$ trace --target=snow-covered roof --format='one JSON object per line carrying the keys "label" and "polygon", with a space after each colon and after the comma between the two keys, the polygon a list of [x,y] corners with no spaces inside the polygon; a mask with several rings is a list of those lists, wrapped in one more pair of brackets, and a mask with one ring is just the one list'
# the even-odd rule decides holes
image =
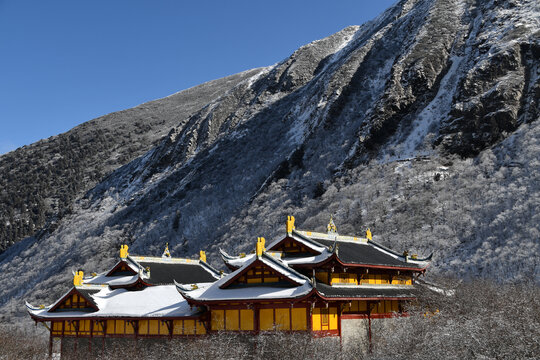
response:
{"label": "snow-covered roof", "polygon": [[[362,237],[337,235],[337,233],[329,233],[327,234],[315,232],[298,230],[293,230],[287,236],[270,244],[268,248],[271,249],[277,246],[286,239],[292,239],[319,254],[281,253],[280,260],[283,263],[290,266],[307,265],[314,265],[322,263],[332,256],[335,255],[338,260],[345,264],[354,266],[356,264],[362,266],[386,268],[397,268],[411,270],[422,270],[429,266],[431,260],[431,256],[423,259],[414,259],[395,252],[371,240]],[[247,255],[243,257],[235,256],[231,256],[220,250],[223,259],[226,264],[233,269],[243,266],[251,261],[255,258],[254,254]]]}
{"label": "snow-covered roof", "polygon": [[97,291],[90,295],[97,306],[99,310],[92,312],[62,309],[63,311],[47,312],[53,305],[41,309],[26,303],[28,311],[33,317],[42,318],[64,318],[68,317],[87,318],[114,317],[184,317],[197,315],[198,311],[195,307],[192,309],[185,299],[182,298],[176,289],[176,285],[163,285],[148,287],[139,291],[130,291],[123,289],[112,290],[108,287],[92,288]]}
{"label": "snow-covered roof", "polygon": [[83,285],[123,285],[130,284],[134,282],[139,278],[139,274],[134,275],[120,276],[106,276],[106,273],[101,273],[94,276],[83,278]]}
{"label": "snow-covered roof", "polygon": [[83,278],[83,284],[108,284],[112,286],[128,285],[136,282],[139,278],[147,283],[155,285],[163,285],[167,284],[172,285],[174,281],[181,283],[204,282],[210,282],[221,278],[220,272],[201,260],[161,257],[129,256],[117,263],[112,269],[123,263],[127,264],[135,273],[134,275],[123,275],[119,276],[111,275],[112,270],[92,277],[87,277]]}
{"label": "snow-covered roof", "polygon": [[312,241],[320,240],[343,241],[348,241],[362,243],[367,243],[368,239],[363,237],[353,236],[348,236],[340,235],[336,233],[324,233],[308,231],[297,230],[293,230],[293,234],[295,233],[298,235],[308,238]]}
{"label": "snow-covered roof", "polygon": [[424,269],[430,264],[431,256],[423,259],[414,259],[401,255],[373,241],[366,238],[351,236],[344,236],[333,233],[326,234],[315,232],[297,230],[293,230],[293,234],[297,234],[305,239],[309,238],[311,242],[317,244],[324,249],[318,256],[294,257],[284,257],[283,261],[290,265],[311,264],[317,264],[327,259],[332,253],[336,253],[337,256],[342,263],[372,266],[404,268],[411,269]]}
{"label": "snow-covered roof", "polygon": [[[281,261],[265,253],[263,253],[260,257],[254,256],[244,263],[242,267],[228,275],[213,283],[199,284],[194,284],[195,286],[176,284],[178,290],[185,298],[194,300],[205,301],[228,300],[240,300],[297,298],[308,294],[313,288],[308,278],[289,267]],[[254,265],[256,265],[256,262],[260,262],[296,284],[297,286],[284,285],[282,286],[274,284],[270,285],[258,284],[253,284],[241,287],[226,287]]]}
{"label": "snow-covered roof", "polygon": [[198,289],[189,289],[188,287],[177,284],[178,291],[187,299],[202,301],[244,300],[284,299],[292,299],[301,297],[310,293],[313,288],[308,280],[304,284],[296,287],[259,286],[255,286],[238,288],[231,288],[221,289],[216,283],[204,284],[198,284]]}
{"label": "snow-covered roof", "polygon": [[219,248],[220,254],[224,262],[231,267],[236,269],[241,267],[242,266],[247,262],[255,257],[255,254],[248,254],[244,256],[232,256],[228,254],[223,250]]}
{"label": "snow-covered roof", "polygon": [[320,263],[329,258],[332,254],[332,252],[331,252],[326,249],[326,250],[321,253],[321,254],[313,256],[288,256],[283,258],[282,261],[288,265],[291,266],[291,265],[310,264],[316,264]]}
{"label": "snow-covered roof", "polygon": [[[232,256],[228,254],[223,250],[219,249],[221,256],[223,260],[228,266],[232,268],[237,269],[253,259],[257,255],[253,254],[247,254],[243,256]],[[281,259],[283,253],[278,251],[266,251],[265,254],[277,259]]]}

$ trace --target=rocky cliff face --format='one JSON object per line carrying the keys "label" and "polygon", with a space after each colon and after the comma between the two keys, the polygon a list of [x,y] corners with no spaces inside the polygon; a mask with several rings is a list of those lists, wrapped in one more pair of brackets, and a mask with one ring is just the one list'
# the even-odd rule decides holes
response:
{"label": "rocky cliff face", "polygon": [[[540,205],[530,195],[540,192],[540,175],[534,166],[538,154],[536,136],[539,111],[539,9],[535,1],[403,0],[369,23],[351,27],[303,47],[279,64],[254,72],[188,117],[179,118],[176,124],[158,144],[142,156],[114,171],[73,205],[73,211],[60,222],[58,228],[36,240],[31,237],[0,256],[0,288],[5,310],[9,300],[24,296],[51,299],[70,275],[66,269],[76,266],[91,272],[108,266],[122,241],[130,244],[130,252],[160,254],[166,241],[176,256],[189,256],[207,248],[216,264],[219,245],[231,251],[250,250],[254,237],[265,236],[270,240],[281,233],[279,225],[286,214],[295,214],[301,227],[322,229],[329,214],[333,212],[344,233],[360,232],[369,225],[382,242],[399,250],[404,248],[439,252],[434,272],[452,271],[460,275],[479,274],[517,279],[526,271],[540,274],[538,265],[516,249],[538,249],[534,236],[539,224],[526,215]],[[23,288],[10,288],[15,278],[28,284]]]}

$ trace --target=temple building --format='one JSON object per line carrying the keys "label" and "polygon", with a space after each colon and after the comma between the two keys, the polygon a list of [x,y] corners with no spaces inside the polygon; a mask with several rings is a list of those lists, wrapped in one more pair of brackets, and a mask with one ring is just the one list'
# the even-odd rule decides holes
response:
{"label": "temple building", "polygon": [[317,337],[335,336],[344,341],[371,341],[371,322],[378,319],[406,316],[404,304],[416,298],[415,280],[426,272],[432,256],[420,260],[416,255],[398,254],[374,242],[368,228],[366,237],[340,236],[332,218],[325,233],[295,230],[294,217],[288,216],[285,236],[274,241],[267,246],[264,238],[258,237],[254,253],[235,256],[220,251],[224,263],[233,272],[226,274],[215,269],[206,262],[206,253],[201,251],[199,260],[171,258],[167,246],[162,257],[130,256],[127,245],[122,245],[118,262],[107,272],[85,276],[81,270],[74,273],[73,287],[52,305],[35,307],[27,303],[28,312],[34,320],[45,324],[50,332],[50,353],[55,337],[60,339],[62,348],[64,338],[74,338],[75,352],[80,338],[86,338],[89,350],[101,341],[103,347],[107,338],[165,338],[199,336],[225,331],[251,333],[255,334],[275,331],[308,332]]}

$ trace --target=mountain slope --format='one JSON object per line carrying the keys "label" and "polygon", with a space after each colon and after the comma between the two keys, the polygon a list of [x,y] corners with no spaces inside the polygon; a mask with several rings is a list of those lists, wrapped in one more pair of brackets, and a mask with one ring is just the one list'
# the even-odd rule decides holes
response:
{"label": "mountain slope", "polygon": [[245,79],[257,73],[260,69],[249,71],[212,81],[177,93],[162,99],[149,102],[130,109],[109,114],[82,124],[67,132],[18,149],[0,157],[0,253],[14,243],[47,225],[47,231],[53,231],[60,219],[73,210],[72,202],[78,198],[118,167],[145,153],[173,127],[209,102],[218,97]]}
{"label": "mountain slope", "polygon": [[[526,275],[540,278],[538,259],[529,255],[538,251],[540,181],[538,172],[539,56],[539,8],[535,1],[412,0],[399,2],[371,22],[347,28],[327,38],[303,46],[288,58],[251,76],[182,121],[146,154],[117,169],[84,196],[53,232],[37,240],[30,238],[7,250],[0,258],[0,295],[5,315],[21,296],[52,300],[70,276],[67,269],[77,267],[92,271],[110,266],[121,242],[128,242],[131,252],[160,254],[166,241],[176,256],[190,256],[202,249],[210,250],[210,258],[218,266],[217,247],[223,247],[232,252],[251,250],[256,235],[272,239],[282,233],[281,224],[286,214],[295,214],[299,228],[322,230],[332,212],[342,233],[356,233],[370,226],[379,241],[397,250],[437,252],[432,273],[449,272],[462,276],[479,275],[517,280]],[[24,281],[25,287],[12,286]]]}

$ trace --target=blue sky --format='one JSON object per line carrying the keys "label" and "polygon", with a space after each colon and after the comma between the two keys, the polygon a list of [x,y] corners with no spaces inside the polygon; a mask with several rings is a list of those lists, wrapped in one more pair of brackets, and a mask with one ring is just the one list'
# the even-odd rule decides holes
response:
{"label": "blue sky", "polygon": [[375,17],[395,2],[394,0],[285,1],[281,0],[265,1],[179,1],[98,0],[86,1],[0,0],[0,154],[47,137],[64,132],[79,124],[108,113],[132,107],[144,102],[163,97],[204,82],[256,67],[267,66],[284,59],[300,46],[338,31],[349,25],[359,25]]}

